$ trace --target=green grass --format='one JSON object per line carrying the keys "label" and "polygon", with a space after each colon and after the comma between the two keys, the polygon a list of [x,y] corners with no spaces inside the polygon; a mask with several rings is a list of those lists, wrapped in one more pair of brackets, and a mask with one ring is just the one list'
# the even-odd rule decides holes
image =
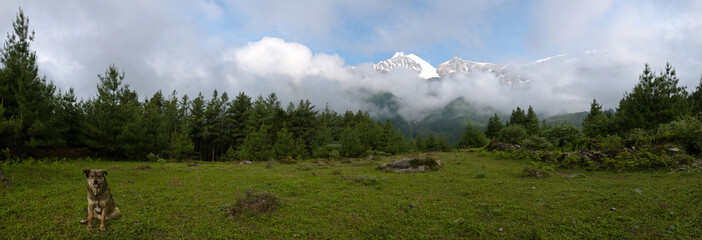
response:
{"label": "green grass", "polygon": [[[543,179],[524,177],[522,172],[528,163],[509,160],[497,160],[472,153],[443,153],[430,156],[443,162],[444,167],[437,172],[404,174],[375,170],[380,163],[396,160],[401,156],[372,161],[356,160],[349,162],[306,161],[293,165],[275,164],[269,169],[264,162],[253,165],[236,165],[232,163],[203,163],[190,167],[183,163],[157,163],[90,161],[6,164],[2,167],[14,184],[9,188],[0,187],[0,239],[27,238],[108,238],[146,239],[159,238],[311,239],[452,239],[457,238],[480,239],[503,238],[512,239],[539,238],[554,239],[701,238],[702,234],[702,172],[646,172],[642,173],[568,172],[581,175],[576,177],[553,174]],[[87,168],[102,168],[108,170],[108,179],[114,199],[123,214],[120,219],[107,221],[107,231],[101,232],[95,228],[89,232],[79,221],[85,217],[86,197],[85,177],[81,171]],[[227,217],[226,209],[236,203],[237,197],[249,190],[273,193],[280,201],[277,211],[266,214],[247,214],[237,218]],[[145,164],[151,165],[149,169],[136,169]]]}

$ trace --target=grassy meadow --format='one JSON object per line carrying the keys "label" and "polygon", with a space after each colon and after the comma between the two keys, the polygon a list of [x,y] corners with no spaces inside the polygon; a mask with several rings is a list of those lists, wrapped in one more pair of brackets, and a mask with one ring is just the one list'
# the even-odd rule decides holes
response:
{"label": "grassy meadow", "polygon": [[[508,160],[497,160],[487,154],[455,152],[425,154],[441,160],[445,166],[437,172],[402,174],[376,170],[378,164],[403,158],[399,156],[368,159],[306,161],[295,164],[274,164],[258,163],[251,165],[201,162],[196,166],[180,163],[119,162],[90,160],[51,162],[26,161],[22,163],[2,165],[6,175],[14,182],[10,188],[0,187],[0,239],[52,238],[67,239],[89,238],[110,239],[114,238],[137,239],[171,238],[244,239],[550,239],[586,238],[591,239],[665,238],[698,239],[702,237],[702,172],[698,170],[677,172],[663,171],[627,173],[574,171],[559,170],[542,179],[526,177],[521,174],[527,162]],[[87,205],[84,169],[105,168],[113,197],[122,214],[120,219],[107,221],[107,232],[98,231],[99,221],[95,220],[95,228],[89,232],[79,221],[86,216]],[[247,213],[237,217],[228,217],[224,210],[233,205],[247,190],[273,193],[281,201],[276,211],[264,214]]]}

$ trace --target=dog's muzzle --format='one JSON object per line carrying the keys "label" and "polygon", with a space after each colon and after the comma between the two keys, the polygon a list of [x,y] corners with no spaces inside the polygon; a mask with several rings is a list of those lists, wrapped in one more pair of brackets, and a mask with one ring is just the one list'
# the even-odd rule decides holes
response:
{"label": "dog's muzzle", "polygon": [[94,181],[93,184],[94,187],[97,188],[99,187],[99,183],[96,181]]}

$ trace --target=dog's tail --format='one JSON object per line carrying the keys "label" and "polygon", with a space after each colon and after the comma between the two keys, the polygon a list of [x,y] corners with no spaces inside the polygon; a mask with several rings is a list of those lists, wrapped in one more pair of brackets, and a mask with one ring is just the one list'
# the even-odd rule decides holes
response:
{"label": "dog's tail", "polygon": [[105,220],[109,220],[119,218],[121,216],[119,208],[115,207],[115,208],[108,216],[107,215]]}

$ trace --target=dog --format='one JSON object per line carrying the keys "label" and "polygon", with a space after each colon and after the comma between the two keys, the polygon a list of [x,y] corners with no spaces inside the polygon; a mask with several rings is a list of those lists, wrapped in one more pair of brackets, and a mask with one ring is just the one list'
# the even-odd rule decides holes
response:
{"label": "dog", "polygon": [[107,172],[101,169],[97,169],[89,170],[87,169],[83,171],[87,178],[86,184],[88,193],[87,197],[88,203],[87,209],[88,215],[87,219],[79,221],[83,224],[87,224],[87,230],[91,230],[93,226],[92,224],[93,218],[97,218],[101,220],[100,230],[105,231],[105,221],[117,218],[120,216],[120,210],[116,207],[109,188],[106,178]]}

